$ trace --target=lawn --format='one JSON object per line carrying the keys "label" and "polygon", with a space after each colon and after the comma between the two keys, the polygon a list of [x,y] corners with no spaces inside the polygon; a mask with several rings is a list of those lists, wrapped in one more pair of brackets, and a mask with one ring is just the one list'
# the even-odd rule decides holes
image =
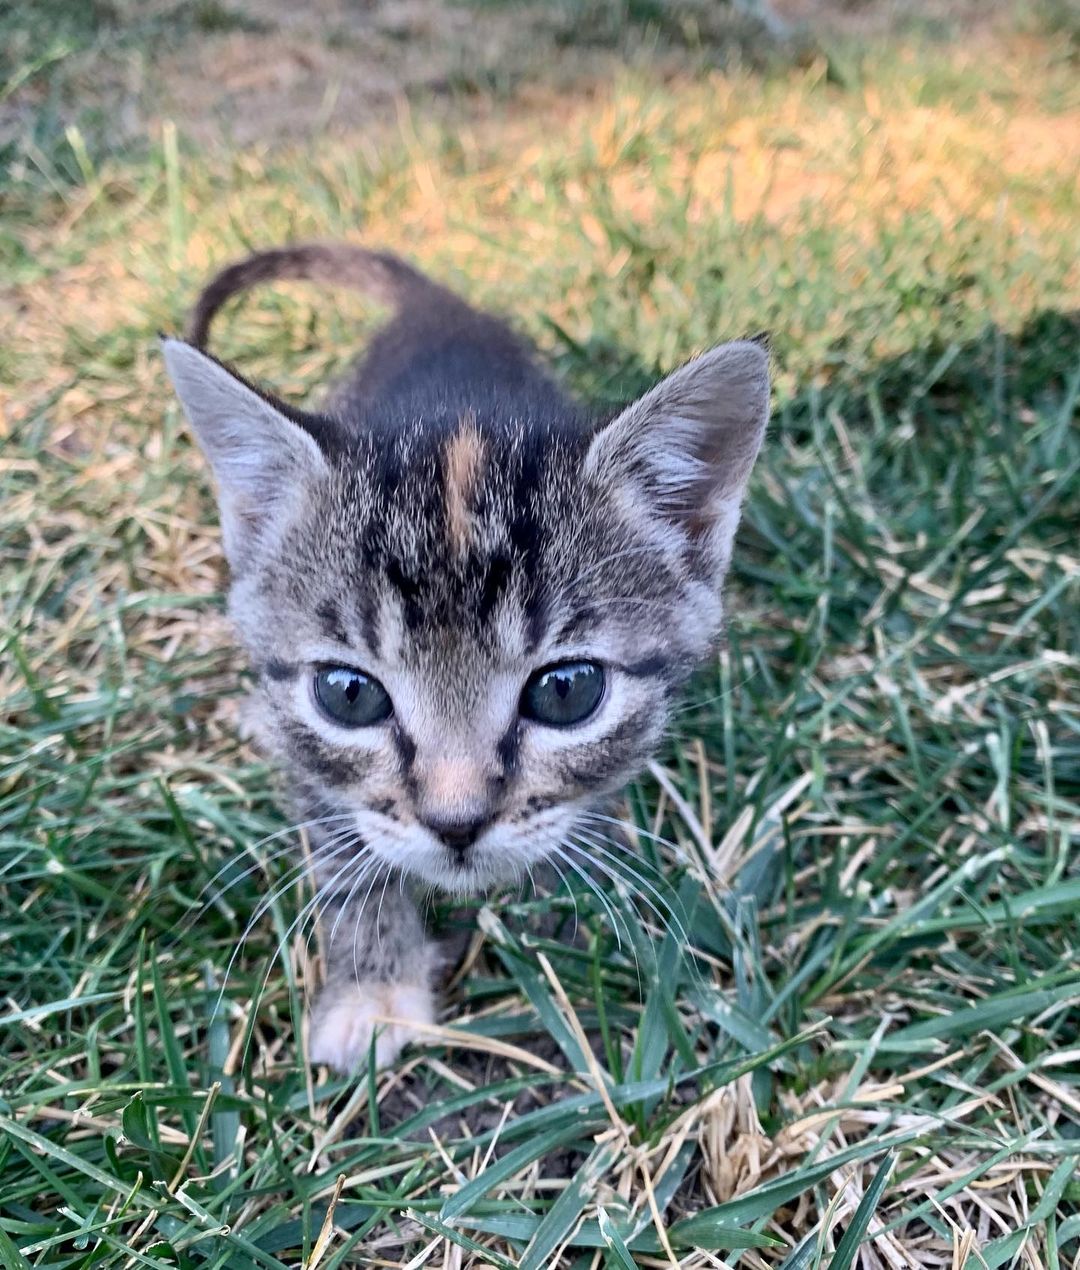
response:
{"label": "lawn", "polygon": [[[432,6],[459,34],[437,84],[407,75],[409,30],[380,33],[408,92],[371,96],[369,120],[283,73],[273,80],[292,130],[259,129],[263,85],[183,92],[191,68],[271,62],[290,39],[283,6],[64,6],[0,9],[0,559],[0,1267],[632,1267],[1052,1267],[1080,1264],[1080,822],[1080,93],[1067,4],[968,27],[946,16],[879,38],[872,22],[772,51],[649,15],[663,6],[591,4],[578,40],[561,5],[545,51],[508,1]],[[775,416],[739,534],[726,644],[697,680],[661,754],[624,798],[635,849],[599,859],[599,896],[578,877],[432,914],[460,961],[447,969],[445,1028],[390,1069],[345,1082],[304,1064],[301,1013],[318,964],[291,865],[300,846],[277,804],[274,774],[243,741],[241,702],[249,681],[222,614],[223,567],[209,482],[165,380],[155,333],[177,331],[207,271],[251,247],[310,237],[347,237],[396,250],[526,331],[575,391],[610,408],[709,343],[768,330],[775,363]],[[256,293],[219,322],[216,351],[290,398],[313,394],[355,353],[374,316],[358,298],[294,285]],[[508,34],[506,77],[460,23]],[[350,57],[344,2],[325,65]]]}

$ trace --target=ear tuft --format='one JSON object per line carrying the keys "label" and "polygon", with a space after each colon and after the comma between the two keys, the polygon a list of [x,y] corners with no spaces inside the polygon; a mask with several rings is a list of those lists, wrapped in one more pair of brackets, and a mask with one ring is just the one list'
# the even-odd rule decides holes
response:
{"label": "ear tuft", "polygon": [[737,341],[714,348],[671,374],[599,432],[591,444],[585,471],[629,497],[636,511],[650,513],[681,529],[690,539],[701,543],[710,557],[718,585],[726,571],[748,479],[763,439],[769,412],[769,353],[756,341]]}
{"label": "ear tuft", "polygon": [[306,429],[212,358],[182,340],[164,338],[161,346],[168,373],[200,446],[209,461],[216,481],[225,551],[234,572],[242,571],[258,552],[280,535],[312,486],[326,476],[328,468],[324,454]]}

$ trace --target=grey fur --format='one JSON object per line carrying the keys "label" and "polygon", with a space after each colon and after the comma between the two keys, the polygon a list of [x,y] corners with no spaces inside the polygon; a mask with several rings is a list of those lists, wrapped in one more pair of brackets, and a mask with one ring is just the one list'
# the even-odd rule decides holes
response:
{"label": "grey fur", "polygon": [[[166,340],[165,358],[177,392],[216,478],[232,581],[229,610],[261,679],[255,714],[259,736],[286,770],[296,810],[306,820],[329,810],[352,816],[356,841],[344,852],[317,838],[316,875],[338,931],[330,939],[323,918],[326,986],[313,1018],[312,1056],[345,1067],[363,1057],[375,1026],[370,999],[419,1026],[431,1020],[430,981],[433,957],[406,897],[405,882],[467,891],[513,877],[549,855],[588,811],[623,785],[656,747],[680,685],[712,647],[722,627],[721,590],[746,484],[764,433],[768,410],[768,355],[755,343],[726,344],[685,365],[608,424],[596,425],[560,391],[517,335],[393,258],[348,247],[290,248],[232,266],[211,283],[192,324],[200,343],[227,294],[270,277],[316,276],[375,288],[399,310],[321,413],[303,414],[257,391],[190,344]],[[539,667],[573,657],[604,664],[608,693],[594,717],[578,728],[550,729],[522,720],[517,709],[524,682]],[[355,666],[378,677],[394,699],[394,715],[384,724],[350,733],[324,719],[311,697],[312,667],[322,662]],[[427,826],[466,821],[485,826],[470,849],[454,852]],[[400,1025],[380,1057],[390,1057],[411,1032]]]}

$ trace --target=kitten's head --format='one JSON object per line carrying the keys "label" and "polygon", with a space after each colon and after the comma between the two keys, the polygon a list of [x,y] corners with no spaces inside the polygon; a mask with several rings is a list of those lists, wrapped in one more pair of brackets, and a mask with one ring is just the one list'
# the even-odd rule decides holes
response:
{"label": "kitten's head", "polygon": [[458,892],[515,876],[552,852],[580,826],[580,817],[633,776],[658,743],[678,688],[721,630],[721,591],[745,489],[769,413],[767,354],[754,342],[723,345],[683,367],[610,422],[591,429],[575,417],[487,417],[480,413],[356,423],[299,414],[259,394],[212,359],[179,341],[167,341],[164,354],[174,384],[217,480],[225,546],[233,574],[230,610],[260,678],[258,731],[288,769],[302,807],[342,814],[375,856],[413,876]]}

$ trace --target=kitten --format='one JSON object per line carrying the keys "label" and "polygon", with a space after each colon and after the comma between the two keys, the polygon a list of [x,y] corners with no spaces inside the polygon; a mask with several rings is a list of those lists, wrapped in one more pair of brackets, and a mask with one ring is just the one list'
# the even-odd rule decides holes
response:
{"label": "kitten", "polygon": [[[217,274],[198,301],[186,341],[164,340],[168,372],[217,483],[224,546],[231,570],[230,612],[260,680],[254,712],[259,738],[284,767],[298,818],[313,821],[313,867],[321,895],[326,976],[310,1022],[309,1058],[345,1072],[366,1058],[374,1036],[378,1063],[391,1061],[419,1025],[433,1021],[433,952],[408,889],[411,884],[465,893],[513,879],[558,850],[582,850],[583,819],[638,771],[660,738],[678,689],[711,648],[722,626],[721,593],[745,488],[766,427],[769,397],[768,354],[754,341],[724,344],[688,363],[610,421],[597,425],[563,393],[519,336],[392,256],[343,245],[308,245],[257,254]],[[307,279],[359,288],[397,310],[344,382],[312,413],[284,404],[201,351],[214,313],[234,293],[277,279]]]}

